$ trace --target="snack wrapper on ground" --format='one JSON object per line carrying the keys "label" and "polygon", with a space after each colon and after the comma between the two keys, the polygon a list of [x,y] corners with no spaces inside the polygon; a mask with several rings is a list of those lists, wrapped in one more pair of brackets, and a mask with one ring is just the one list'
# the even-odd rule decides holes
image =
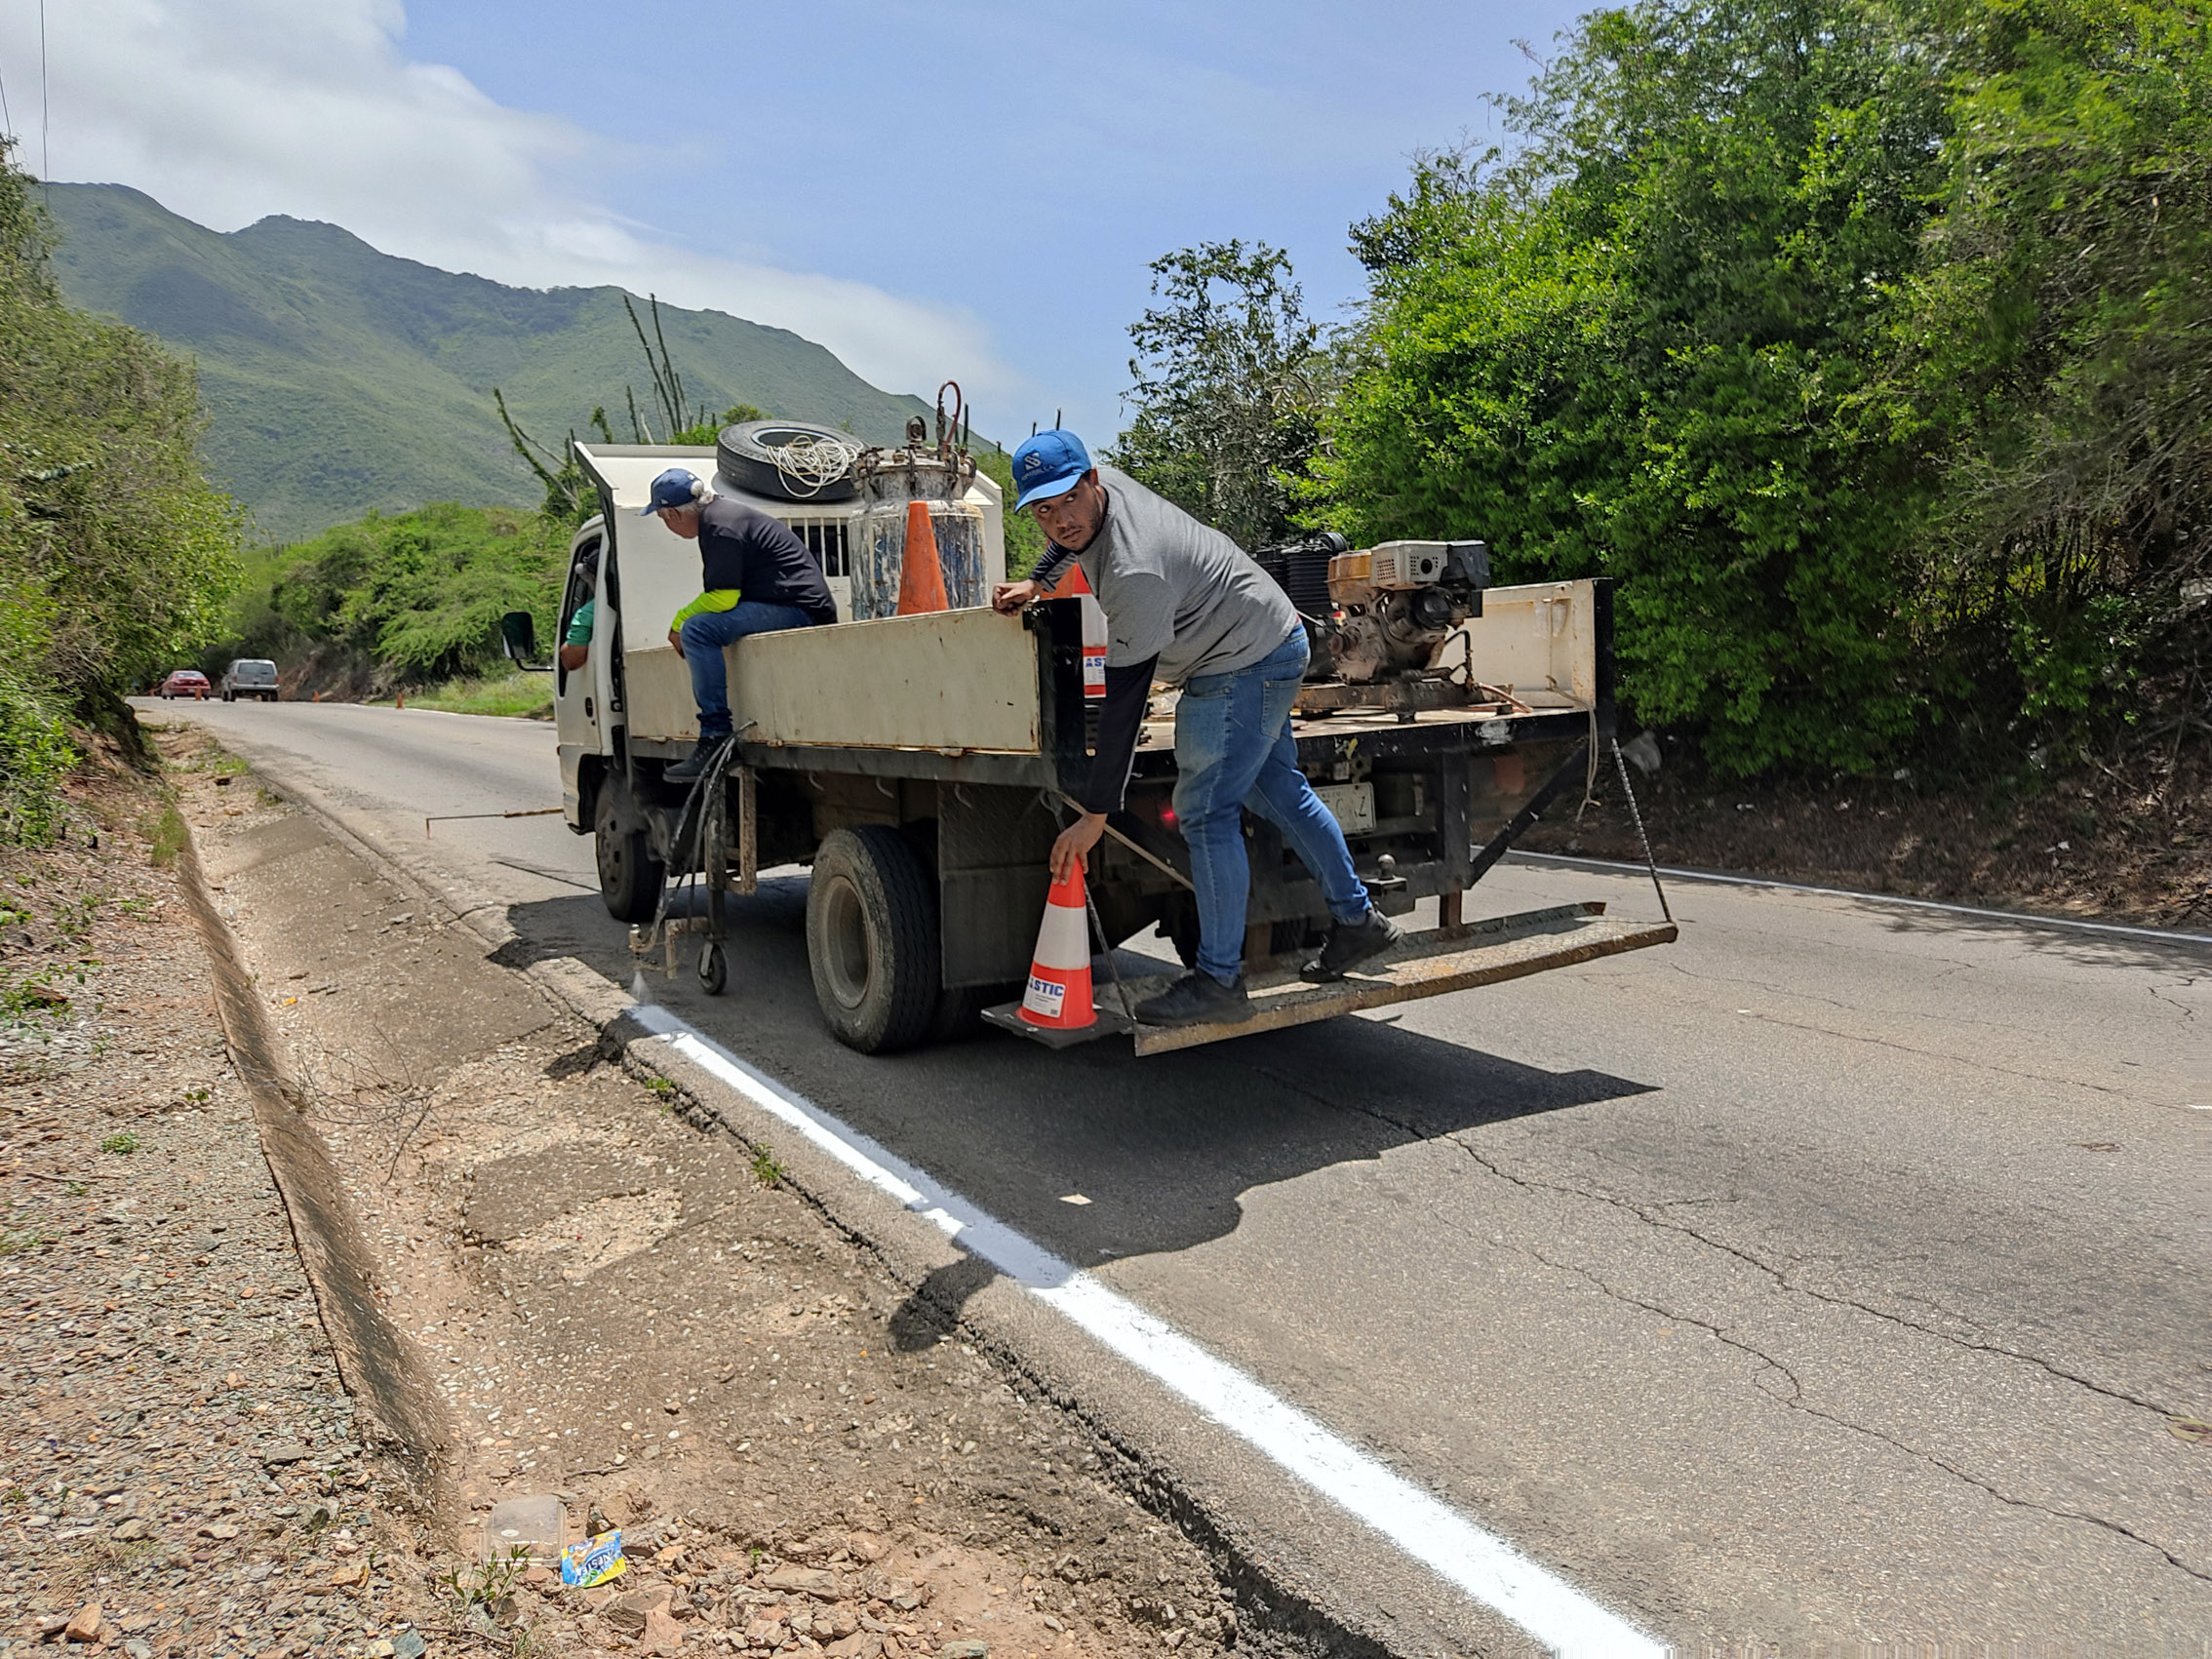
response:
{"label": "snack wrapper on ground", "polygon": [[616,1529],[586,1541],[567,1546],[561,1552],[560,1572],[562,1584],[573,1587],[587,1588],[605,1583],[624,1573],[628,1564],[622,1553],[621,1531]]}

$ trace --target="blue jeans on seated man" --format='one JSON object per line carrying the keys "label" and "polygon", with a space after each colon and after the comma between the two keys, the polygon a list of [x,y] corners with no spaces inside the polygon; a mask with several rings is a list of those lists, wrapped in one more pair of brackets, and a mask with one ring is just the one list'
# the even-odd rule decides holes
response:
{"label": "blue jeans on seated man", "polygon": [[1275,825],[1320,886],[1333,921],[1359,923],[1370,910],[1368,893],[1357,875],[1342,830],[1299,769],[1289,717],[1308,662],[1308,643],[1302,627],[1263,661],[1233,673],[1194,677],[1185,686],[1176,708],[1174,748],[1178,776],[1172,803],[1190,850],[1200,926],[1197,967],[1223,985],[1233,984],[1242,971],[1250,875],[1242,823],[1244,808]]}
{"label": "blue jeans on seated man", "polygon": [[732,734],[732,717],[728,703],[726,647],[751,635],[803,628],[811,625],[814,618],[796,607],[767,602],[743,601],[727,612],[699,612],[684,621],[680,632],[683,653],[691,672],[698,717],[699,739],[703,745]]}

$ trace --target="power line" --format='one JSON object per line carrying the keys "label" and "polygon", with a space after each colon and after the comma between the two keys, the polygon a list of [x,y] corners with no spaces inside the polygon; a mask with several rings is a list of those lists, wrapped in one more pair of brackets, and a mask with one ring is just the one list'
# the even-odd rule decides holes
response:
{"label": "power line", "polygon": [[7,137],[14,138],[16,131],[5,91],[4,72],[0,72],[0,130],[4,130]]}
{"label": "power line", "polygon": [[39,9],[40,30],[41,112],[41,136],[42,143],[41,176],[42,183],[51,178],[50,129],[50,107],[48,94],[48,76],[46,0],[40,0]]}

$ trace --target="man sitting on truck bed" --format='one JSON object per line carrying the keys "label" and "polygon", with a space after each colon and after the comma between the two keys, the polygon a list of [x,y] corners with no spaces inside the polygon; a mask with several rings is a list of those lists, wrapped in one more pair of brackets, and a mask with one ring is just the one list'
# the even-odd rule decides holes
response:
{"label": "man sitting on truck bed", "polygon": [[669,782],[691,782],[698,777],[716,745],[732,734],[724,648],[751,635],[837,622],[836,605],[820,569],[798,536],[779,520],[747,505],[718,496],[689,469],[671,467],[654,478],[645,515],[656,514],[677,536],[699,542],[703,592],[675,615],[667,637],[690,667],[698,716],[699,741],[692,755],[663,772]]}
{"label": "man sitting on truck bed", "polygon": [[1019,510],[1028,507],[1051,543],[1029,580],[1003,585],[993,593],[996,608],[1013,612],[1033,601],[1072,558],[1080,565],[1108,620],[1107,691],[1082,816],[1055,841],[1050,859],[1055,880],[1096,846],[1110,812],[1120,809],[1154,679],[1183,688],[1176,709],[1174,811],[1189,848],[1201,928],[1195,970],[1133,1011],[1149,1026],[1241,1022],[1253,1016],[1242,971],[1250,872],[1241,823],[1246,807],[1276,825],[1320,884],[1334,925],[1308,976],[1335,977],[1392,945],[1398,929],[1372,907],[1336,821],[1299,769],[1289,717],[1308,662],[1308,635],[1286,594],[1237,544],[1115,469],[1094,467],[1076,434],[1053,429],[1023,442],[1011,461]]}

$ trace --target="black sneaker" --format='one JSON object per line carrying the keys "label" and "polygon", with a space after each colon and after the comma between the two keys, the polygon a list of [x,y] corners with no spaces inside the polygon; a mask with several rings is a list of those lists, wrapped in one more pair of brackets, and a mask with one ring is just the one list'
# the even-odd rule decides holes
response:
{"label": "black sneaker", "polygon": [[1164,992],[1137,1005],[1133,1015],[1139,1024],[1164,1027],[1220,1023],[1242,1023],[1250,1019],[1254,1012],[1242,976],[1231,986],[1225,986],[1205,971],[1195,970],[1184,975]]}
{"label": "black sneaker", "polygon": [[1400,941],[1402,932],[1376,909],[1371,908],[1361,922],[1333,925],[1318,956],[1304,967],[1300,975],[1309,982],[1340,979],[1352,968],[1384,952]]}

